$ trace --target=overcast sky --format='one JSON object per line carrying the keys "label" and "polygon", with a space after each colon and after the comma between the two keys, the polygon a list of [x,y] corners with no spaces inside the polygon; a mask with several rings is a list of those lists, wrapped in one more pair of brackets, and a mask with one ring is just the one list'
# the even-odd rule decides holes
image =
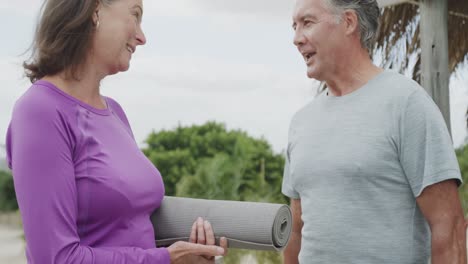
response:
{"label": "overcast sky", "polygon": [[[317,83],[306,78],[304,62],[292,43],[291,14],[294,0],[145,0],[144,5],[143,29],[147,38],[147,44],[139,48],[133,57],[129,71],[106,78],[102,84],[102,93],[115,99],[122,105],[128,116],[138,143],[143,147],[143,141],[151,131],[174,128],[178,125],[202,124],[210,119],[225,123],[228,128],[241,129],[256,137],[264,136],[278,153],[286,147],[289,122],[294,112],[313,99]],[[6,132],[14,102],[30,85],[22,75],[21,61],[25,58],[20,55],[30,46],[41,0],[16,0],[0,2],[0,29],[3,38],[0,51],[0,144],[4,144]],[[455,147],[461,145],[466,135],[466,122],[464,115],[468,102],[468,67],[463,67],[456,76],[451,78],[452,127]]]}

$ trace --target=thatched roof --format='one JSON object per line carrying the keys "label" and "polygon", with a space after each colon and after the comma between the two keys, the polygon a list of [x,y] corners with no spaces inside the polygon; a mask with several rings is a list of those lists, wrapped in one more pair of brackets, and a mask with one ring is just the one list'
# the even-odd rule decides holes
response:
{"label": "thatched roof", "polygon": [[[416,61],[413,73],[413,78],[420,81],[420,66],[419,19],[419,8],[418,1],[409,1],[411,2],[390,6],[384,8],[381,18],[380,29],[376,45],[376,50],[383,50],[382,56],[385,66],[399,69],[401,70],[409,68],[411,62],[410,57],[411,54],[417,54]],[[448,24],[449,66],[450,72],[454,72],[458,64],[464,61],[468,53],[468,1],[464,0],[448,0]]]}

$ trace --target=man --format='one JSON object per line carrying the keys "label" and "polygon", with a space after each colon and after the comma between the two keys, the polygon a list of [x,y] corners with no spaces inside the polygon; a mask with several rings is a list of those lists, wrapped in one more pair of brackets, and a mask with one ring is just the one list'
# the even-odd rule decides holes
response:
{"label": "man", "polygon": [[432,100],[417,83],[397,73],[382,70],[373,64],[369,55],[378,26],[379,9],[375,0],[297,0],[293,16],[294,42],[306,63],[308,77],[324,82],[328,88],[309,104],[295,114],[290,126],[286,162],[282,192],[291,198],[291,207],[293,214],[293,233],[284,254],[285,264],[300,263],[373,263],[427,263],[431,256],[433,264],[466,264],[465,225],[457,188],[461,181],[460,172],[449,134],[439,110]]}

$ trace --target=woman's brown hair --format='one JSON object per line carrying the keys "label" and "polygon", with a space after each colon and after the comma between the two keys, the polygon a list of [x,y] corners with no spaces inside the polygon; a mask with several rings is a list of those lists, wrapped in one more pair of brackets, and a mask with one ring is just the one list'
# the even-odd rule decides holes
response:
{"label": "woman's brown hair", "polygon": [[55,75],[64,71],[66,78],[79,79],[78,74],[79,69],[84,62],[91,46],[92,38],[96,27],[93,20],[93,15],[99,2],[108,4],[116,0],[46,0],[43,5],[39,22],[37,26],[32,48],[32,53],[31,58],[23,63],[25,74],[33,83],[47,75]]}

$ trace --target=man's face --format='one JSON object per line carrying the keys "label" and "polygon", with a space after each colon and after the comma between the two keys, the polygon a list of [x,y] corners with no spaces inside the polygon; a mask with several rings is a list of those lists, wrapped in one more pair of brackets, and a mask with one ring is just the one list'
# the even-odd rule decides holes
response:
{"label": "man's face", "polygon": [[325,0],[297,0],[293,16],[293,29],[295,30],[294,43],[303,57],[307,66],[307,73],[308,77],[323,81],[334,72],[338,64],[342,48],[347,44],[342,42],[345,40],[345,33],[343,25],[339,21],[338,17],[332,13]]}

